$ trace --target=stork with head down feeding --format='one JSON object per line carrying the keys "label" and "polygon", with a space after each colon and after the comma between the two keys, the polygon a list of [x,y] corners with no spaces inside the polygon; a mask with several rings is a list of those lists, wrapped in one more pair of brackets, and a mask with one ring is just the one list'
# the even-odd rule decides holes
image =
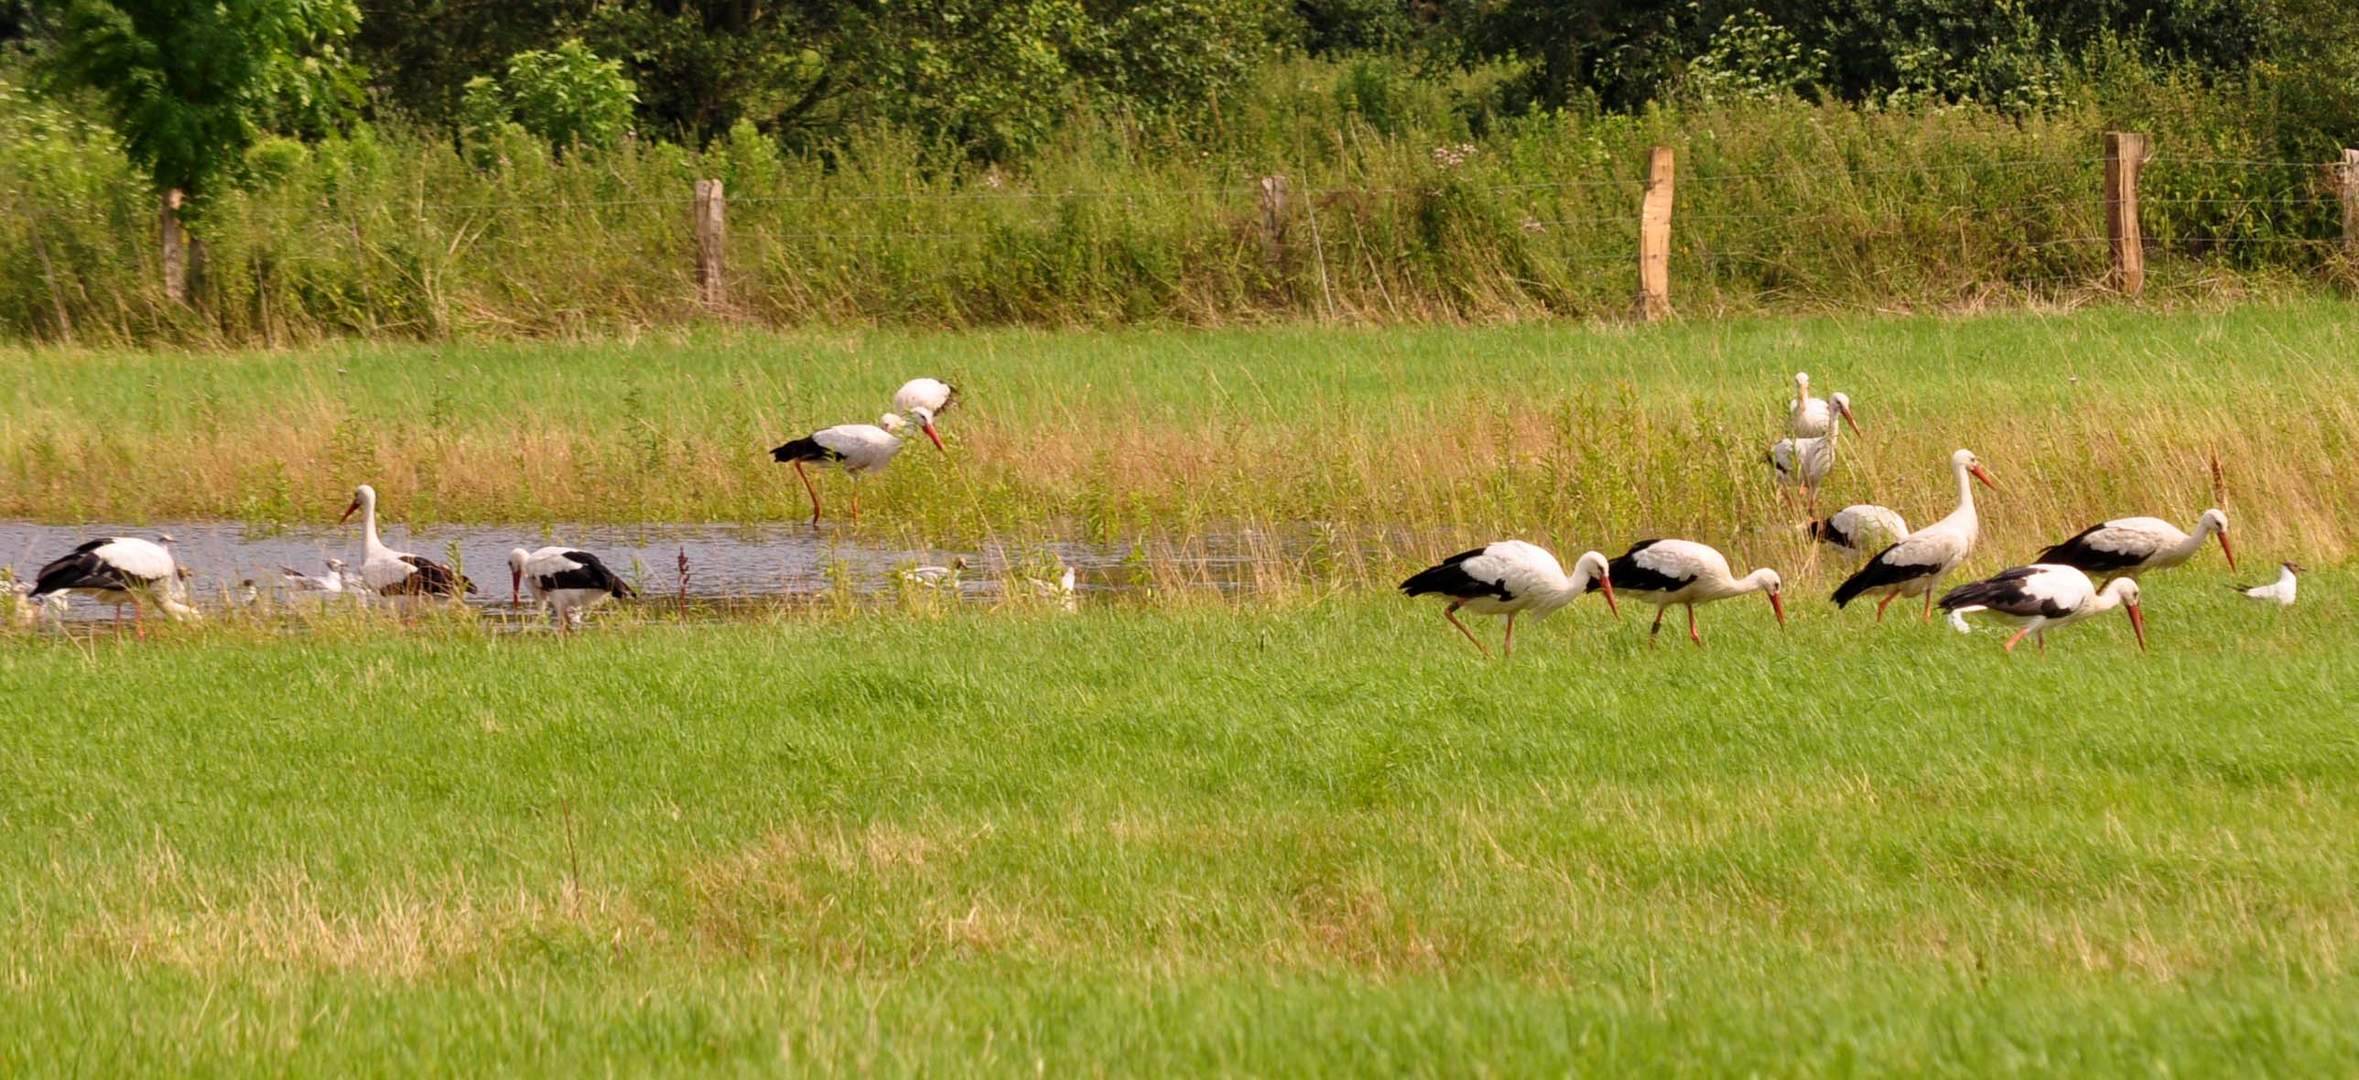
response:
{"label": "stork with head down feeding", "polygon": [[960,402],[959,393],[956,387],[944,381],[928,377],[921,377],[904,383],[892,397],[893,410],[916,421],[926,435],[943,454],[948,453],[935,427],[938,418]]}
{"label": "stork with head down feeding", "polygon": [[2230,570],[2235,569],[2235,559],[2229,536],[2229,521],[2222,510],[2214,508],[2203,511],[2190,534],[2157,517],[2130,517],[2107,520],[2039,553],[2037,563],[2071,566],[2104,580],[2116,577],[2136,578],[2149,571],[2173,568],[2191,560],[2208,537],[2216,536]]}
{"label": "stork with head down feeding", "polygon": [[1459,553],[1406,579],[1399,587],[1406,596],[1439,595],[1449,598],[1444,617],[1487,657],[1489,649],[1456,617],[1459,610],[1507,616],[1502,656],[1511,656],[1515,617],[1528,610],[1538,619],[1572,602],[1587,591],[1602,590],[1611,611],[1619,614],[1607,560],[1597,551],[1586,552],[1577,558],[1574,572],[1568,576],[1554,556],[1536,544],[1509,539]]}
{"label": "stork with head down feeding", "polygon": [[508,557],[511,574],[511,604],[521,604],[521,596],[526,593],[550,608],[553,627],[562,632],[580,630],[587,610],[611,598],[635,598],[635,590],[606,567],[595,554],[563,546],[548,546],[530,552],[521,547],[512,549]]}
{"label": "stork with head down feeding", "polygon": [[812,508],[811,524],[816,525],[822,516],[818,491],[805,466],[840,468],[852,482],[852,516],[856,522],[859,515],[859,476],[884,469],[904,445],[899,433],[907,424],[898,414],[885,413],[877,425],[853,424],[832,426],[775,447],[770,453],[775,461],[792,464],[809,492]]}
{"label": "stork with head down feeding", "polygon": [[152,603],[174,620],[201,618],[199,611],[184,602],[181,583],[188,575],[171,554],[172,537],[160,534],[155,541],[126,537],[95,538],[41,568],[24,601],[48,608],[53,599],[72,591],[114,604],[116,624],[120,625],[122,608],[127,605],[133,608],[135,632],[144,637],[143,608]]}
{"label": "stork with head down feeding", "polygon": [[1782,602],[1782,577],[1772,568],[1759,568],[1740,578],[1734,574],[1725,556],[1707,545],[1683,539],[1656,539],[1640,541],[1610,563],[1610,574],[1627,596],[1657,605],[1658,611],[1650,632],[1650,642],[1658,635],[1663,617],[1671,605],[1686,607],[1689,637],[1698,648],[1703,645],[1697,625],[1694,606],[1757,592],[1765,594],[1781,627],[1787,622]]}
{"label": "stork with head down feeding", "polygon": [[1971,632],[1966,616],[1975,615],[2020,627],[2002,649],[2009,653],[2026,635],[2036,635],[2041,651],[2045,650],[2045,630],[2070,625],[2118,607],[2124,607],[2143,651],[2147,646],[2138,582],[2126,576],[2112,580],[2101,589],[2081,570],[2068,566],[2043,564],[2010,568],[1990,578],[1957,587],[1942,596],[1938,604],[1949,613],[1951,625],[1961,633]]}

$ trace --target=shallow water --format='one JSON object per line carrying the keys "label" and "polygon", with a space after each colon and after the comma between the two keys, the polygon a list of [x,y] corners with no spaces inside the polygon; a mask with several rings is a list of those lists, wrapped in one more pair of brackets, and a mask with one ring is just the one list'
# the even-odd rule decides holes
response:
{"label": "shallow water", "polygon": [[[1140,563],[1132,544],[1099,545],[1061,540],[1025,544],[997,543],[966,551],[875,546],[807,526],[479,525],[432,526],[414,531],[396,524],[383,531],[386,545],[446,563],[456,561],[480,589],[470,603],[504,606],[508,601],[506,554],[513,547],[535,548],[560,543],[594,553],[646,595],[669,598],[682,593],[677,561],[684,551],[690,565],[686,593],[693,601],[735,601],[808,595],[832,589],[839,574],[856,593],[884,593],[902,587],[894,572],[917,565],[946,565],[961,555],[969,562],[957,586],[962,599],[998,600],[1010,565],[1023,577],[1054,578],[1047,564],[1056,558],[1075,568],[1078,593],[1103,595],[1140,587]],[[324,576],[326,558],[341,557],[357,572],[362,547],[358,525],[275,527],[216,521],[161,522],[138,526],[99,524],[71,526],[0,520],[0,566],[11,567],[18,580],[30,580],[42,565],[94,537],[172,535],[176,557],[191,572],[190,591],[201,608],[230,604],[249,580],[265,593],[291,599],[318,595],[288,588],[281,567]],[[1188,577],[1226,590],[1241,587],[1253,562],[1274,550],[1300,547],[1250,533],[1192,538],[1182,549]],[[76,621],[112,618],[112,607],[76,596],[66,617]]]}

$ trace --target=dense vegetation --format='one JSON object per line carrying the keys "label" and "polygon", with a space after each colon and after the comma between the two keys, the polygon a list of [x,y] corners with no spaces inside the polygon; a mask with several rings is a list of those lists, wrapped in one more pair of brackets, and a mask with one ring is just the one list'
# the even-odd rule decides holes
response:
{"label": "dense vegetation", "polygon": [[[18,54],[0,96],[0,331],[39,339],[270,342],[346,333],[422,336],[632,327],[697,319],[684,218],[691,180],[719,176],[730,194],[732,315],[778,324],[1219,323],[1302,317],[1404,321],[1614,313],[1626,309],[1640,161],[1649,143],[1682,150],[1674,297],[1686,311],[1805,306],[1951,307],[2078,296],[2102,283],[2097,133],[2120,126],[2157,135],[2146,213],[2165,293],[2349,280],[2326,163],[2359,126],[2359,31],[2332,6],[2289,0],[2119,5],[1592,4],[1552,0],[1495,5],[1223,0],[946,0],[914,5],[723,2],[452,5],[334,0],[58,0],[0,14]],[[157,285],[156,190],[186,188],[199,263],[192,305],[167,301]],[[1258,181],[1287,175],[1291,196],[1270,214]]]}

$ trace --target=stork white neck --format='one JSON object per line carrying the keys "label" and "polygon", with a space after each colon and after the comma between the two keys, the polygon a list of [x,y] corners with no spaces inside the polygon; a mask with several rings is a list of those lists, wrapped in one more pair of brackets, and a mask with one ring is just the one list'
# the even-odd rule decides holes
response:
{"label": "stork white neck", "polygon": [[376,494],[372,487],[364,485],[356,491],[356,498],[359,503],[363,517],[364,535],[364,550],[372,557],[385,549],[380,537],[376,514]]}
{"label": "stork white neck", "polygon": [[1958,507],[1939,524],[1951,528],[1978,531],[1978,519],[1972,487],[1974,480],[1969,463],[1961,460],[1953,463],[1958,493]]}

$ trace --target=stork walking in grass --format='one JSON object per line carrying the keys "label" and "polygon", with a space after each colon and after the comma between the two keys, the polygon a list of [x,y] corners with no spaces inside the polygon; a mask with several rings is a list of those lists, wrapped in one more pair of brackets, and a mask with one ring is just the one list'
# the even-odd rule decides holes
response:
{"label": "stork walking in grass", "polygon": [[1837,458],[1837,433],[1831,428],[1826,435],[1812,438],[1791,437],[1777,441],[1763,456],[1763,461],[1771,466],[1776,480],[1783,486],[1800,488],[1807,511],[1815,516],[1816,498],[1819,489],[1832,471]]}
{"label": "stork walking in grass", "polygon": [[2291,607],[2297,600],[2297,575],[2306,572],[2306,568],[2291,562],[2281,563],[2279,576],[2274,582],[2263,585],[2231,585],[2230,587],[2249,599],[2260,602],[2274,603],[2282,607]]}
{"label": "stork walking in grass", "polygon": [[1900,514],[1884,506],[1872,504],[1854,504],[1806,525],[1805,532],[1810,539],[1853,551],[1870,551],[1879,550],[1907,536],[1910,530]]}
{"label": "stork walking in grass", "polygon": [[1703,645],[1695,614],[1696,605],[1759,592],[1765,594],[1781,627],[1787,621],[1782,602],[1782,577],[1772,568],[1759,568],[1742,577],[1734,574],[1725,556],[1707,545],[1683,539],[1656,539],[1640,541],[1609,564],[1609,574],[1626,596],[1658,607],[1650,632],[1650,644],[1656,637],[1669,606],[1685,606],[1690,639],[1698,648]]}
{"label": "stork walking in grass", "polygon": [[1950,458],[1958,492],[1958,506],[1950,515],[1905,537],[1882,550],[1836,589],[1832,598],[1839,608],[1863,594],[1881,594],[1876,617],[1880,623],[1886,608],[1895,597],[1921,595],[1925,597],[1924,620],[1929,622],[1939,581],[1972,552],[1980,532],[1972,485],[1976,480],[1995,491],[1995,484],[1971,450],[1959,449]]}
{"label": "stork walking in grass", "polygon": [[188,573],[177,564],[169,548],[173,538],[164,534],[155,541],[124,537],[94,539],[42,567],[24,600],[47,607],[47,602],[66,593],[80,593],[114,605],[116,626],[120,626],[123,606],[129,605],[133,611],[135,632],[144,637],[143,609],[152,603],[174,620],[200,618],[198,611],[184,602],[180,584]]}
{"label": "stork walking in grass", "polygon": [[2009,653],[2026,635],[2036,635],[2040,651],[2045,651],[2045,631],[2088,619],[2118,606],[2125,608],[2142,651],[2147,645],[2138,581],[2127,576],[2115,578],[2100,589],[2081,569],[2060,565],[2040,564],[2011,568],[1987,579],[1959,586],[1939,598],[1954,628],[1963,634],[1972,631],[1966,616],[1973,615],[2019,627],[2002,648]]}
{"label": "stork walking in grass", "polygon": [[1811,397],[1810,380],[1807,372],[1797,372],[1794,378],[1797,396],[1789,402],[1789,435],[1799,439],[1821,438],[1832,433],[1837,418],[1850,425],[1855,434],[1860,431],[1852,414],[1850,400],[1846,394],[1838,392],[1824,399]]}
{"label": "stork walking in grass", "polygon": [[856,522],[859,516],[859,477],[885,468],[904,445],[899,433],[907,424],[897,413],[884,414],[877,425],[855,424],[833,426],[780,445],[771,451],[774,461],[792,464],[805,485],[812,504],[811,524],[816,525],[822,516],[819,493],[806,467],[839,467],[852,482],[852,516]]}
{"label": "stork walking in grass", "polygon": [[1487,657],[1488,649],[1456,616],[1462,608],[1476,613],[1507,616],[1502,655],[1510,657],[1516,616],[1527,611],[1539,619],[1575,600],[1589,590],[1602,590],[1609,607],[1618,618],[1619,612],[1607,560],[1597,551],[1586,552],[1577,558],[1573,574],[1567,575],[1553,554],[1536,545],[1518,540],[1506,540],[1456,554],[1406,579],[1399,588],[1406,596],[1439,595],[1449,599],[1444,617]]}
{"label": "stork walking in grass", "polygon": [[391,597],[455,597],[476,592],[474,584],[447,566],[423,556],[393,550],[382,543],[377,522],[377,494],[370,485],[362,484],[355,488],[352,500],[340,519],[341,524],[357,512],[363,515],[363,559],[359,576],[361,585],[376,595]]}
{"label": "stork walking in grass", "polygon": [[2235,559],[2229,537],[2229,523],[2224,511],[2213,507],[2202,512],[2192,533],[2185,532],[2157,517],[2129,517],[2105,521],[2039,553],[2037,563],[2073,566],[2098,578],[2138,577],[2147,572],[2177,567],[2193,558],[2207,538],[2216,536],[2231,571],[2235,568]]}
{"label": "stork walking in grass", "polygon": [[552,626],[559,631],[579,631],[587,611],[611,598],[635,598],[635,590],[606,567],[600,559],[591,553],[562,546],[548,546],[530,552],[521,547],[512,549],[508,557],[511,574],[511,604],[521,604],[521,596],[527,593],[550,609]]}
{"label": "stork walking in grass", "polygon": [[947,453],[935,426],[937,419],[959,402],[958,388],[948,383],[928,376],[908,381],[893,394],[892,404],[894,411],[916,421],[926,435],[943,454]]}

